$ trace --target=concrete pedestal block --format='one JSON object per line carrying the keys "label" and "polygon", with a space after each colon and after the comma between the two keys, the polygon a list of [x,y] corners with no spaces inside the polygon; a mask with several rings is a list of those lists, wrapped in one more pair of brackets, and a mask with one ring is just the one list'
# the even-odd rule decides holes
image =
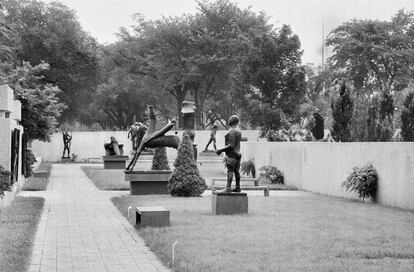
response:
{"label": "concrete pedestal block", "polygon": [[127,156],[113,155],[109,155],[107,156],[103,156],[104,168],[105,169],[125,169],[126,165],[126,161],[130,158]]}
{"label": "concrete pedestal block", "polygon": [[130,181],[130,194],[133,195],[163,194],[168,194],[168,188],[167,190],[168,180],[170,175],[172,171],[168,170],[153,170],[149,171],[125,171],[125,181]]}
{"label": "concrete pedestal block", "polygon": [[68,157],[62,157],[61,159],[61,163],[70,163],[71,161],[72,160]]}
{"label": "concrete pedestal block", "polygon": [[241,214],[248,213],[248,198],[246,193],[218,193],[213,195],[212,200],[212,213],[218,215],[222,214],[224,215]]}
{"label": "concrete pedestal block", "polygon": [[139,227],[145,227],[149,226],[154,227],[170,226],[170,211],[160,206],[155,206],[153,207],[128,207],[128,216],[130,221],[133,225],[137,225]]}

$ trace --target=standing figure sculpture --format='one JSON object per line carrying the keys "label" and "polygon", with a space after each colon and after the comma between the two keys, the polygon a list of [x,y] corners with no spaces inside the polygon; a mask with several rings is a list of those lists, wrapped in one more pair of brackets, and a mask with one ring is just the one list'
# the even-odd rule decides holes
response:
{"label": "standing figure sculpture", "polygon": [[160,129],[156,131],[156,123],[157,123],[155,114],[153,106],[149,106],[149,116],[150,122],[148,127],[140,143],[136,152],[135,153],[133,158],[125,170],[128,171],[132,171],[141,153],[145,148],[168,147],[177,148],[180,142],[180,138],[175,135],[170,135],[166,136],[165,134],[175,125],[175,120],[169,121],[167,125]]}
{"label": "standing figure sculpture", "polygon": [[[68,135],[70,134],[67,132],[62,132],[63,138],[64,147],[63,154],[62,158],[70,158],[70,149],[71,145],[72,135]],[[65,157],[65,153],[67,150],[67,157]]]}
{"label": "standing figure sculpture", "polygon": [[213,126],[210,134],[210,138],[206,146],[204,151],[208,151],[208,148],[211,143],[213,143],[213,146],[215,151],[217,150],[216,145],[216,138],[217,126],[215,123]]}
{"label": "standing figure sculpture", "polygon": [[[227,124],[231,127],[225,136],[225,147],[216,151],[219,156],[223,151],[226,154],[225,161],[227,169],[227,183],[226,188],[221,193],[239,192],[241,191],[240,186],[240,164],[241,158],[240,147],[240,143],[242,135],[240,129],[238,128],[239,118],[237,115],[232,115],[229,119]],[[234,172],[236,182],[235,189],[231,190],[231,185],[233,178],[233,174]]]}
{"label": "standing figure sculpture", "polygon": [[136,144],[136,139],[138,135],[139,127],[139,123],[137,122],[135,122],[130,128],[128,132],[127,138],[130,139],[131,139],[133,151],[134,150],[136,151],[138,147]]}

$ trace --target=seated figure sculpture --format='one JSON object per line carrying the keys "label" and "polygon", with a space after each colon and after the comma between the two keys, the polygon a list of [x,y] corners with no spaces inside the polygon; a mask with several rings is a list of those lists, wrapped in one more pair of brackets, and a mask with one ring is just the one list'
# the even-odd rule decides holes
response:
{"label": "seated figure sculpture", "polygon": [[[223,193],[240,192],[240,164],[241,158],[240,147],[240,143],[242,136],[240,129],[238,128],[239,118],[237,115],[232,115],[229,119],[227,124],[231,127],[225,136],[225,147],[216,151],[219,156],[224,151],[226,155],[225,162],[227,169],[227,183],[226,188],[222,191],[217,193]],[[233,174],[234,172],[236,182],[235,189],[231,190],[231,185],[233,178]]]}
{"label": "seated figure sculpture", "polygon": [[119,143],[118,142],[114,136],[111,136],[110,138],[110,142],[108,142],[104,143],[104,146],[106,155],[123,155],[123,144]]}
{"label": "seated figure sculpture", "polygon": [[165,133],[166,133],[173,128],[175,124],[175,120],[169,121],[167,125],[160,129],[156,131],[156,123],[157,123],[155,114],[153,106],[149,106],[149,116],[150,122],[148,127],[143,137],[133,158],[125,170],[128,171],[132,171],[142,151],[146,148],[168,147],[177,148],[180,142],[180,138],[175,135],[170,135],[166,136]]}

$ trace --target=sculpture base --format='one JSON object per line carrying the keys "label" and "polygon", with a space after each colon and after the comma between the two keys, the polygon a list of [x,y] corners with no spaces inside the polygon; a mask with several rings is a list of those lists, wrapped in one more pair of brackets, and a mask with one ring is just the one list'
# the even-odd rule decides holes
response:
{"label": "sculpture base", "polygon": [[128,218],[132,224],[141,227],[145,227],[150,226],[155,227],[170,226],[170,211],[161,206],[149,207],[136,207],[130,206],[128,209]]}
{"label": "sculpture base", "polygon": [[125,181],[130,181],[130,194],[133,195],[163,194],[168,194],[167,186],[169,177],[173,171],[167,170],[151,170],[149,171],[125,171]]}
{"label": "sculpture base", "polygon": [[218,193],[213,195],[212,200],[212,213],[218,215],[222,214],[224,215],[241,214],[248,213],[248,198],[246,193]]}
{"label": "sculpture base", "polygon": [[114,155],[110,155],[108,156],[103,156],[104,168],[105,169],[125,169],[126,165],[126,161],[127,161],[129,157],[127,156]]}
{"label": "sculpture base", "polygon": [[70,163],[71,162],[71,158],[67,157],[62,157],[61,159],[61,163]]}

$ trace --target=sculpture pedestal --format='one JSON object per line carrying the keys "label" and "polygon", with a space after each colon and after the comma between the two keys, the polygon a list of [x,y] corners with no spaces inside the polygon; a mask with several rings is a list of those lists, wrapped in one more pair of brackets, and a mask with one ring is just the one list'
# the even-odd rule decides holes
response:
{"label": "sculpture pedestal", "polygon": [[125,169],[126,165],[126,161],[127,161],[129,157],[127,156],[113,155],[109,155],[107,156],[103,156],[104,168],[105,169]]}
{"label": "sculpture pedestal", "polygon": [[212,213],[218,215],[222,214],[224,215],[241,214],[248,213],[248,198],[246,193],[218,193],[213,195],[212,200]]}
{"label": "sculpture pedestal", "polygon": [[167,186],[169,177],[173,171],[167,170],[150,170],[148,171],[125,171],[125,181],[130,181],[130,194],[133,195],[163,194],[168,194]]}
{"label": "sculpture pedestal", "polygon": [[170,226],[170,211],[161,206],[147,207],[136,207],[130,206],[128,209],[128,218],[133,225],[137,225],[139,227],[145,227],[150,226],[155,227]]}
{"label": "sculpture pedestal", "polygon": [[62,157],[61,159],[61,163],[70,163],[71,162],[71,158],[67,157]]}

